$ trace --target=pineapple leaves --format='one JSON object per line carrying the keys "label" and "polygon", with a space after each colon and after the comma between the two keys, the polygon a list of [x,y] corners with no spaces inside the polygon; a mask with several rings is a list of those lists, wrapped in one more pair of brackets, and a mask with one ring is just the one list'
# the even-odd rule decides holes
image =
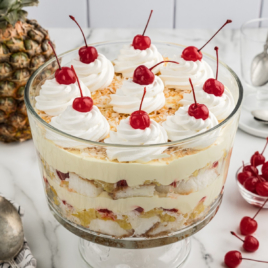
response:
{"label": "pineapple leaves", "polygon": [[25,20],[27,16],[27,12],[21,9],[24,7],[38,5],[38,0],[0,0],[0,28],[6,27],[9,23],[13,25],[13,27],[18,20],[23,21]]}

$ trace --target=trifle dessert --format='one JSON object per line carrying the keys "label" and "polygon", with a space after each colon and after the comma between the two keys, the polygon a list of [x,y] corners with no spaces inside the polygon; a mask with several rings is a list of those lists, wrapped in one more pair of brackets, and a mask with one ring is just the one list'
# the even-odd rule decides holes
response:
{"label": "trifle dessert", "polygon": [[218,80],[218,63],[216,75],[204,58],[201,51],[194,47],[177,48],[177,55],[159,52],[157,45],[151,44],[151,39],[143,34],[135,37],[131,44],[126,44],[111,58],[104,56],[109,44],[100,52],[101,48],[86,45],[73,53],[68,66],[59,65],[54,77],[43,81],[33,89],[31,103],[33,110],[29,114],[35,146],[38,154],[40,166],[49,204],[60,216],[75,226],[87,231],[119,238],[159,237],[172,234],[203,219],[222,193],[228,170],[233,141],[237,125],[238,113],[232,114],[237,102],[236,92],[237,86],[233,81],[230,88]]}

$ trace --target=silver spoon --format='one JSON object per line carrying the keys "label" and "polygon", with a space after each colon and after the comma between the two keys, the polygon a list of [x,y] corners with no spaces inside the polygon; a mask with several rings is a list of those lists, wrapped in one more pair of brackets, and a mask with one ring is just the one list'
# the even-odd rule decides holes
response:
{"label": "silver spoon", "polygon": [[268,110],[255,110],[251,111],[251,113],[254,117],[255,120],[264,124],[268,124]]}
{"label": "silver spoon", "polygon": [[268,47],[268,36],[267,34],[266,42],[264,46],[264,51],[261,53],[255,56],[251,64],[251,81],[253,86],[262,86],[268,82],[268,55],[267,51]]}
{"label": "silver spoon", "polygon": [[7,200],[4,197],[0,196],[0,264],[4,262],[9,263],[12,268],[19,268],[19,266],[15,263],[14,258],[19,253],[23,246],[24,242],[24,237],[23,228],[22,224],[21,219],[15,207]]}

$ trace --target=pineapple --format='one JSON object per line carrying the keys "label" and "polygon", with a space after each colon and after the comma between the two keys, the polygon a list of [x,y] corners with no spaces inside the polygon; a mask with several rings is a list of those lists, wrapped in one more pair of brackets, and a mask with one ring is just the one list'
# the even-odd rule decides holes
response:
{"label": "pineapple", "polygon": [[[47,61],[53,56],[53,52],[48,43],[49,39],[48,31],[44,29],[38,24],[36,20],[26,20],[27,12],[21,9],[26,6],[31,6],[39,4],[37,0],[2,0],[0,3],[0,141],[4,142],[23,141],[30,139],[31,135],[26,109],[24,102],[24,89],[27,82],[32,73],[40,66]],[[56,65],[51,65],[52,70]]]}

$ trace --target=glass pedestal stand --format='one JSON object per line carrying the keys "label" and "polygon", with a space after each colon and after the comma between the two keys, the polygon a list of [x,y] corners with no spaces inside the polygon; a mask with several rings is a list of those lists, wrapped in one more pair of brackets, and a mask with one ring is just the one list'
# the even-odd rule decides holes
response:
{"label": "glass pedestal stand", "polygon": [[191,245],[190,240],[190,236],[196,233],[208,224],[216,214],[222,201],[223,192],[215,201],[208,210],[205,211],[204,215],[191,225],[168,235],[154,238],[124,238],[120,239],[105,235],[96,233],[75,224],[62,217],[48,198],[49,207],[54,216],[59,222],[62,225],[71,232],[80,237],[79,249],[82,257],[90,267],[97,268],[161,268],[165,267],[172,268],[178,268],[185,262],[190,253]]}
{"label": "glass pedestal stand", "polygon": [[81,255],[88,265],[93,268],[161,268],[165,267],[172,268],[177,268],[181,266],[186,260],[189,255],[191,247],[191,241],[190,237],[185,239],[169,245],[159,247],[142,249],[124,249],[108,247],[96,244],[80,238],[79,248]]}

